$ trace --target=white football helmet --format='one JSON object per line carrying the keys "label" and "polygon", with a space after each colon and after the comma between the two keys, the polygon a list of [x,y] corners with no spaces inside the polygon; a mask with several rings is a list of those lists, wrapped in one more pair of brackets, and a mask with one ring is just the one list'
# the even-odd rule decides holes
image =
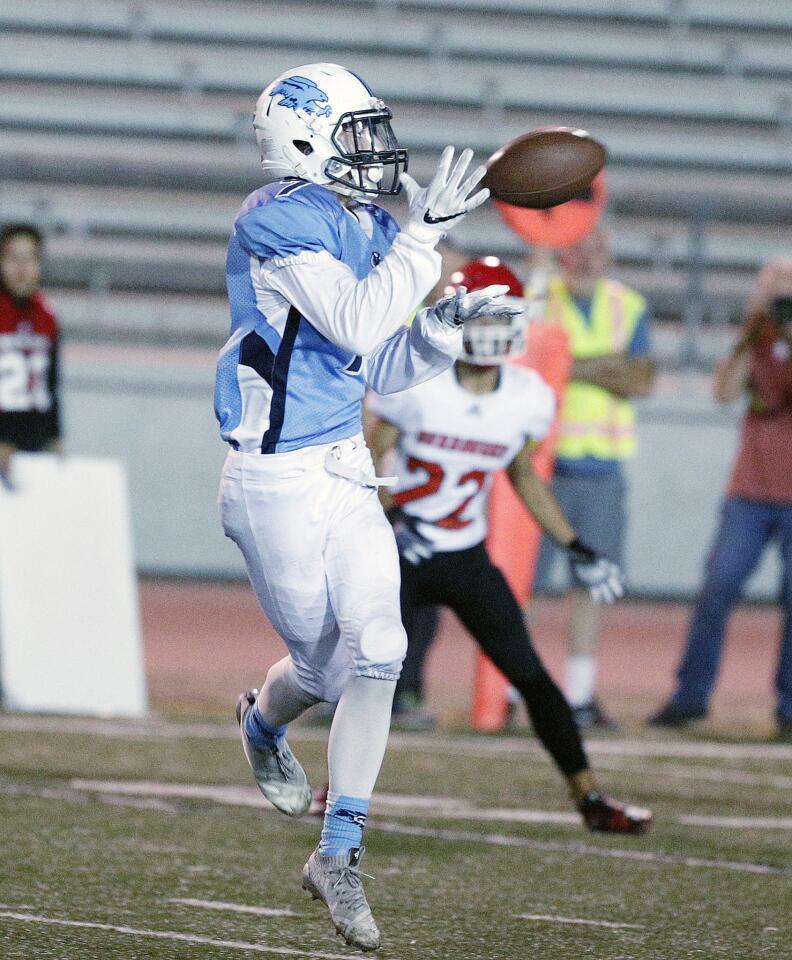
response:
{"label": "white football helmet", "polygon": [[267,182],[288,177],[296,177],[327,186],[346,195],[393,195],[400,191],[399,175],[408,168],[408,151],[399,147],[390,125],[391,111],[356,74],[336,64],[316,63],[296,67],[283,73],[265,88],[257,102],[253,123],[261,154],[261,162]]}

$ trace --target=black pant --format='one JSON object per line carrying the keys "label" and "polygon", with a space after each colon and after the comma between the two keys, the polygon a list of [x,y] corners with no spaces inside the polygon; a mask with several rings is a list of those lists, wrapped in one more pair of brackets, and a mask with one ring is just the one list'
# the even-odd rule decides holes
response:
{"label": "black pant", "polygon": [[426,610],[441,605],[449,607],[458,617],[485,653],[523,697],[537,735],[564,774],[575,774],[589,767],[574,717],[565,698],[545,670],[533,646],[520,608],[500,570],[492,564],[483,543],[465,550],[439,553],[415,566],[402,560],[401,614],[410,643],[396,695],[409,691],[420,694],[420,679],[423,657],[431,639],[427,634]]}

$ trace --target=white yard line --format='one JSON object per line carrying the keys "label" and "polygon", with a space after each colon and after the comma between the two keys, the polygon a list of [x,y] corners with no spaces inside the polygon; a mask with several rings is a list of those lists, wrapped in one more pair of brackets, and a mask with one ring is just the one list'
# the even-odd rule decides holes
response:
{"label": "white yard line", "polygon": [[767,787],[783,790],[792,789],[792,776],[768,773],[751,773],[725,767],[711,767],[696,765],[665,763],[639,768],[633,759],[605,758],[599,757],[596,765],[598,770],[623,771],[631,771],[639,775],[643,781],[649,777],[662,779],[667,778],[725,783],[750,786]]}
{"label": "white yard line", "polygon": [[316,958],[320,960],[349,960],[349,954],[342,955],[315,951],[308,951],[284,947],[275,947],[260,943],[249,943],[241,941],[223,940],[197,935],[168,931],[143,929],[117,925],[86,921],[75,921],[9,911],[0,911],[0,920],[16,921],[25,923],[95,930],[123,934],[133,937],[158,939],[213,946],[233,950],[267,954]]}
{"label": "white yard line", "polygon": [[731,816],[681,815],[676,820],[681,824],[689,826],[714,827],[730,829],[792,830],[792,817],[763,817]]}
{"label": "white yard line", "polygon": [[651,850],[632,850],[592,846],[584,843],[553,841],[542,841],[515,835],[493,833],[483,834],[472,831],[456,830],[432,827],[423,827],[379,820],[368,823],[367,828],[396,834],[428,838],[452,842],[475,843],[486,845],[516,847],[540,851],[599,857],[709,869],[726,870],[768,876],[779,876],[792,878],[792,871],[784,868],[746,862],[688,857]]}
{"label": "white yard line", "polygon": [[[716,869],[723,869],[767,875],[792,875],[789,870],[760,864],[712,859],[687,857],[656,851],[611,849],[574,842],[544,841],[506,834],[483,834],[467,831],[415,826],[380,819],[375,816],[368,824],[369,829],[455,841],[473,842],[493,845],[526,847],[532,849]],[[145,781],[134,782],[73,780],[70,786],[77,791],[120,793],[128,792],[136,795],[180,797],[191,799],[204,799],[226,805],[257,807],[270,812],[272,808],[254,787],[236,787],[183,784],[161,784]],[[504,820],[516,822],[547,822],[580,825],[579,815],[548,811],[492,810],[472,806],[462,807],[460,801],[454,801],[448,813],[443,812],[443,798],[422,798],[424,801],[434,799],[436,806],[419,810],[410,806],[411,796],[404,797],[405,805],[400,811],[394,802],[399,795],[386,795],[392,803],[390,815],[416,816],[427,815],[439,819],[457,819],[483,821],[498,819],[495,815],[502,814]],[[712,818],[714,826],[723,827],[719,818]],[[683,817],[677,817],[678,822],[684,823]],[[377,797],[375,793],[374,800],[376,811]],[[765,818],[772,822],[775,829],[775,820]]]}
{"label": "white yard line", "polygon": [[[455,798],[390,794],[375,794],[373,798],[375,808],[387,814],[440,819],[552,824],[579,827],[580,815],[575,812],[535,810],[512,808],[504,809],[479,807],[469,802]],[[273,809],[255,787],[160,783],[148,781],[100,781],[76,779],[69,782],[72,789],[104,795],[129,795],[159,798],[164,797],[206,800],[225,805],[260,808],[269,812]]]}
{"label": "white yard line", "polygon": [[272,908],[190,898],[170,898],[165,902],[181,905],[190,906],[203,909],[244,914],[249,914],[266,917],[295,917],[299,915],[288,909]]}
{"label": "white yard line", "polygon": [[[20,715],[0,715],[0,731],[71,733],[133,740],[155,738],[238,739],[238,733],[233,723],[186,723],[154,720],[138,721]],[[594,739],[587,742],[587,751],[593,755],[654,758],[792,761],[792,745],[761,743],[731,743],[679,740],[657,741],[637,739]],[[394,730],[389,739],[390,749],[439,753],[454,753],[466,756],[486,758],[495,756],[527,754],[547,757],[537,740],[522,737],[489,737],[467,734],[457,736],[404,733]],[[290,742],[324,742],[327,737],[327,729],[295,726],[290,732]]]}
{"label": "white yard line", "polygon": [[[616,849],[589,845],[573,841],[544,841],[516,835],[493,833],[484,834],[470,831],[417,826],[379,819],[375,816],[368,824],[369,829],[447,841],[519,847],[535,850],[686,866],[707,869],[718,869],[762,875],[792,877],[792,869],[748,862],[686,857],[657,851]],[[88,793],[118,795],[124,792],[201,799],[226,805],[258,808],[268,813],[274,810],[254,788],[146,783],[133,783],[73,780],[71,790],[56,791],[27,787],[23,790],[0,788],[0,793],[6,792],[49,799],[85,802]],[[569,822],[567,818],[573,818],[579,825],[578,815],[553,812],[516,810],[503,812],[516,815],[513,819],[519,822]],[[683,825],[728,828],[730,818],[690,816],[676,818]],[[761,819],[765,829],[789,829],[786,825],[779,827],[779,822],[788,818],[740,818],[739,826],[757,827],[756,821]],[[457,819],[477,820],[493,819],[492,815],[478,818],[474,807],[462,816],[457,807]],[[401,815],[415,817],[415,811],[408,806]],[[449,819],[443,813],[435,811],[431,814],[439,819]],[[399,815],[399,811],[390,809],[390,816]]]}
{"label": "white yard line", "polygon": [[593,920],[578,918],[565,917],[554,915],[528,914],[517,914],[515,918],[531,921],[546,922],[597,927],[615,930],[628,929],[640,930],[644,929],[643,925],[627,923],[623,923],[601,920]]}
{"label": "white yard line", "polygon": [[[374,793],[374,813],[415,818],[533,824],[550,824],[575,827],[580,827],[580,815],[573,812],[512,808],[481,807],[462,799],[440,796],[419,796]],[[103,781],[75,779],[70,782],[71,789],[111,797],[134,796],[152,798],[169,797],[173,798],[207,800],[224,805],[260,808],[270,813],[273,809],[254,786],[226,786],[162,783],[154,781]],[[700,815],[678,815],[674,820],[681,825],[719,828],[792,830],[792,817],[731,817]]]}
{"label": "white yard line", "polygon": [[269,811],[273,809],[256,787],[252,786],[215,785],[167,783],[152,781],[114,781],[72,779],[69,784],[72,789],[89,793],[151,797],[206,800],[223,805],[261,808]]}

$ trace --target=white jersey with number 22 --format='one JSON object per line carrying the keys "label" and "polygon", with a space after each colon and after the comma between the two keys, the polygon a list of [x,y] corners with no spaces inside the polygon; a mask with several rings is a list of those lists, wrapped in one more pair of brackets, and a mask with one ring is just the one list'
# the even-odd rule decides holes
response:
{"label": "white jersey with number 22", "polygon": [[548,433],[555,414],[555,393],[535,370],[509,364],[502,366],[498,388],[487,394],[474,394],[461,386],[452,367],[433,379],[399,393],[382,396],[371,394],[367,405],[378,416],[399,428],[401,434],[396,454],[394,500],[406,514],[419,520],[418,530],[440,552],[466,549],[482,542],[487,534],[488,500],[495,472],[508,466],[528,440],[539,441]]}

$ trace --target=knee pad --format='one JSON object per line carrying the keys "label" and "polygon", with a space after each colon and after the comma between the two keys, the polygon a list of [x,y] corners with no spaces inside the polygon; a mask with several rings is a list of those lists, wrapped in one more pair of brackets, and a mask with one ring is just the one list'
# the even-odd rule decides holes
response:
{"label": "knee pad", "polygon": [[407,651],[407,636],[401,621],[392,616],[381,616],[369,620],[361,630],[355,653],[355,674],[389,680],[397,680],[401,672],[402,663]]}

